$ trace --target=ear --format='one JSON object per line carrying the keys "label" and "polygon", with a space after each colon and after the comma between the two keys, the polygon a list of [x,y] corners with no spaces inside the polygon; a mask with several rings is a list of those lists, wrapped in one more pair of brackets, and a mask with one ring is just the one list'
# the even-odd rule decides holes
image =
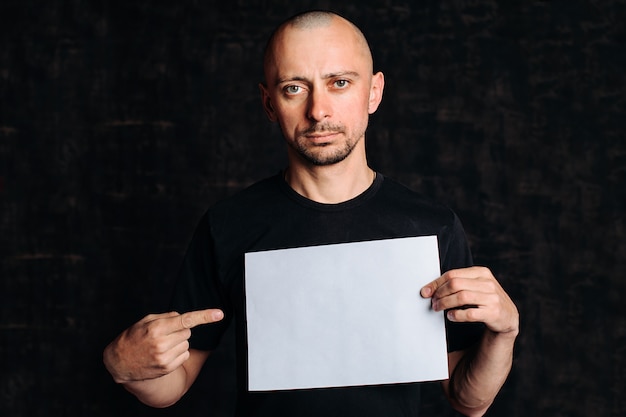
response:
{"label": "ear", "polygon": [[277,119],[276,114],[271,102],[271,98],[266,86],[261,83],[260,82],[259,87],[261,94],[262,101],[263,107],[265,111],[268,118],[271,122],[275,122]]}
{"label": "ear", "polygon": [[382,99],[384,87],[384,76],[382,72],[378,72],[372,76],[372,80],[370,89],[370,93],[368,107],[368,113],[370,114],[374,113],[377,109]]}

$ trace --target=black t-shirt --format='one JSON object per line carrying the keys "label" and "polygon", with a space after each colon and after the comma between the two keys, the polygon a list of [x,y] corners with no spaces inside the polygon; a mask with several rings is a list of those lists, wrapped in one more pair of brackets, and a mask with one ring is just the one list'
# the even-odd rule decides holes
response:
{"label": "black t-shirt", "polygon": [[[173,309],[180,312],[209,308],[220,308],[226,313],[223,322],[195,328],[189,343],[193,349],[214,350],[228,325],[235,324],[238,385],[237,416],[360,416],[417,416],[420,398],[419,383],[269,392],[247,392],[247,365],[244,280],[244,253],[257,251],[405,237],[436,235],[438,239],[441,271],[473,265],[472,260],[462,227],[457,217],[450,209],[427,199],[378,173],[372,186],[355,198],[338,204],[323,204],[306,199],[288,186],[282,175],[278,174],[255,184],[208,210],[199,223],[184,260],[173,299]],[[449,351],[461,350],[476,342],[482,333],[483,325],[446,322]]]}

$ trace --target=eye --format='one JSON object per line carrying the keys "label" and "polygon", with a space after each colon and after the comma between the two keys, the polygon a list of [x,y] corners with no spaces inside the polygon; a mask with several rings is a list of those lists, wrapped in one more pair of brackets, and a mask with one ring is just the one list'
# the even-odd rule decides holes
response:
{"label": "eye", "polygon": [[342,89],[347,87],[349,85],[349,81],[344,79],[339,79],[334,82],[334,85],[338,88]]}
{"label": "eye", "polygon": [[289,85],[285,87],[284,88],[284,92],[289,95],[294,95],[299,93],[303,90],[302,89],[300,86],[296,85]]}

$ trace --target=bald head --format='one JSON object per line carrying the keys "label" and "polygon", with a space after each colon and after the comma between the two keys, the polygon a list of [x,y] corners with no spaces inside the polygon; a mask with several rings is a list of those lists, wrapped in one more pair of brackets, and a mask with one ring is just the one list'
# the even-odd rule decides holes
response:
{"label": "bald head", "polygon": [[288,155],[291,168],[298,167],[305,169],[345,163],[353,168],[358,165],[367,169],[364,140],[370,114],[374,113],[381,102],[385,79],[381,72],[374,74],[371,52],[363,34],[355,25],[334,13],[324,12],[308,12],[293,17],[278,27],[269,40],[264,59],[265,84],[259,84],[265,111],[271,121],[278,122],[288,146]]}
{"label": "bald head", "polygon": [[311,28],[327,26],[330,24],[333,18],[338,17],[335,13],[324,11],[309,11],[296,15],[285,21],[283,25],[290,25],[296,28]]}
{"label": "bald head", "polygon": [[276,44],[289,30],[308,31],[319,29],[330,28],[334,25],[344,26],[348,28],[354,42],[355,47],[359,49],[359,53],[363,55],[371,68],[370,73],[373,72],[373,61],[371,51],[368,43],[363,33],[358,27],[348,20],[335,13],[327,11],[308,11],[294,16],[290,18],[277,27],[269,39],[264,52],[264,70],[267,78],[268,66],[272,65],[276,57]]}

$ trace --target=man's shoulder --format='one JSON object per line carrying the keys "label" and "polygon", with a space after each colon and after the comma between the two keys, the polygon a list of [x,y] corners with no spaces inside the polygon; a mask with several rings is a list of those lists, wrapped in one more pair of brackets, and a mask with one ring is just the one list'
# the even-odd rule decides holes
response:
{"label": "man's shoulder", "polygon": [[386,176],[380,194],[381,200],[399,210],[405,210],[418,215],[428,215],[438,217],[442,219],[452,220],[455,215],[452,209],[445,204],[395,179]]}
{"label": "man's shoulder", "polygon": [[280,191],[279,180],[280,178],[279,173],[253,183],[242,189],[237,191],[232,195],[215,203],[209,210],[213,212],[229,212],[233,210],[247,210],[256,207],[264,201],[272,201]]}

